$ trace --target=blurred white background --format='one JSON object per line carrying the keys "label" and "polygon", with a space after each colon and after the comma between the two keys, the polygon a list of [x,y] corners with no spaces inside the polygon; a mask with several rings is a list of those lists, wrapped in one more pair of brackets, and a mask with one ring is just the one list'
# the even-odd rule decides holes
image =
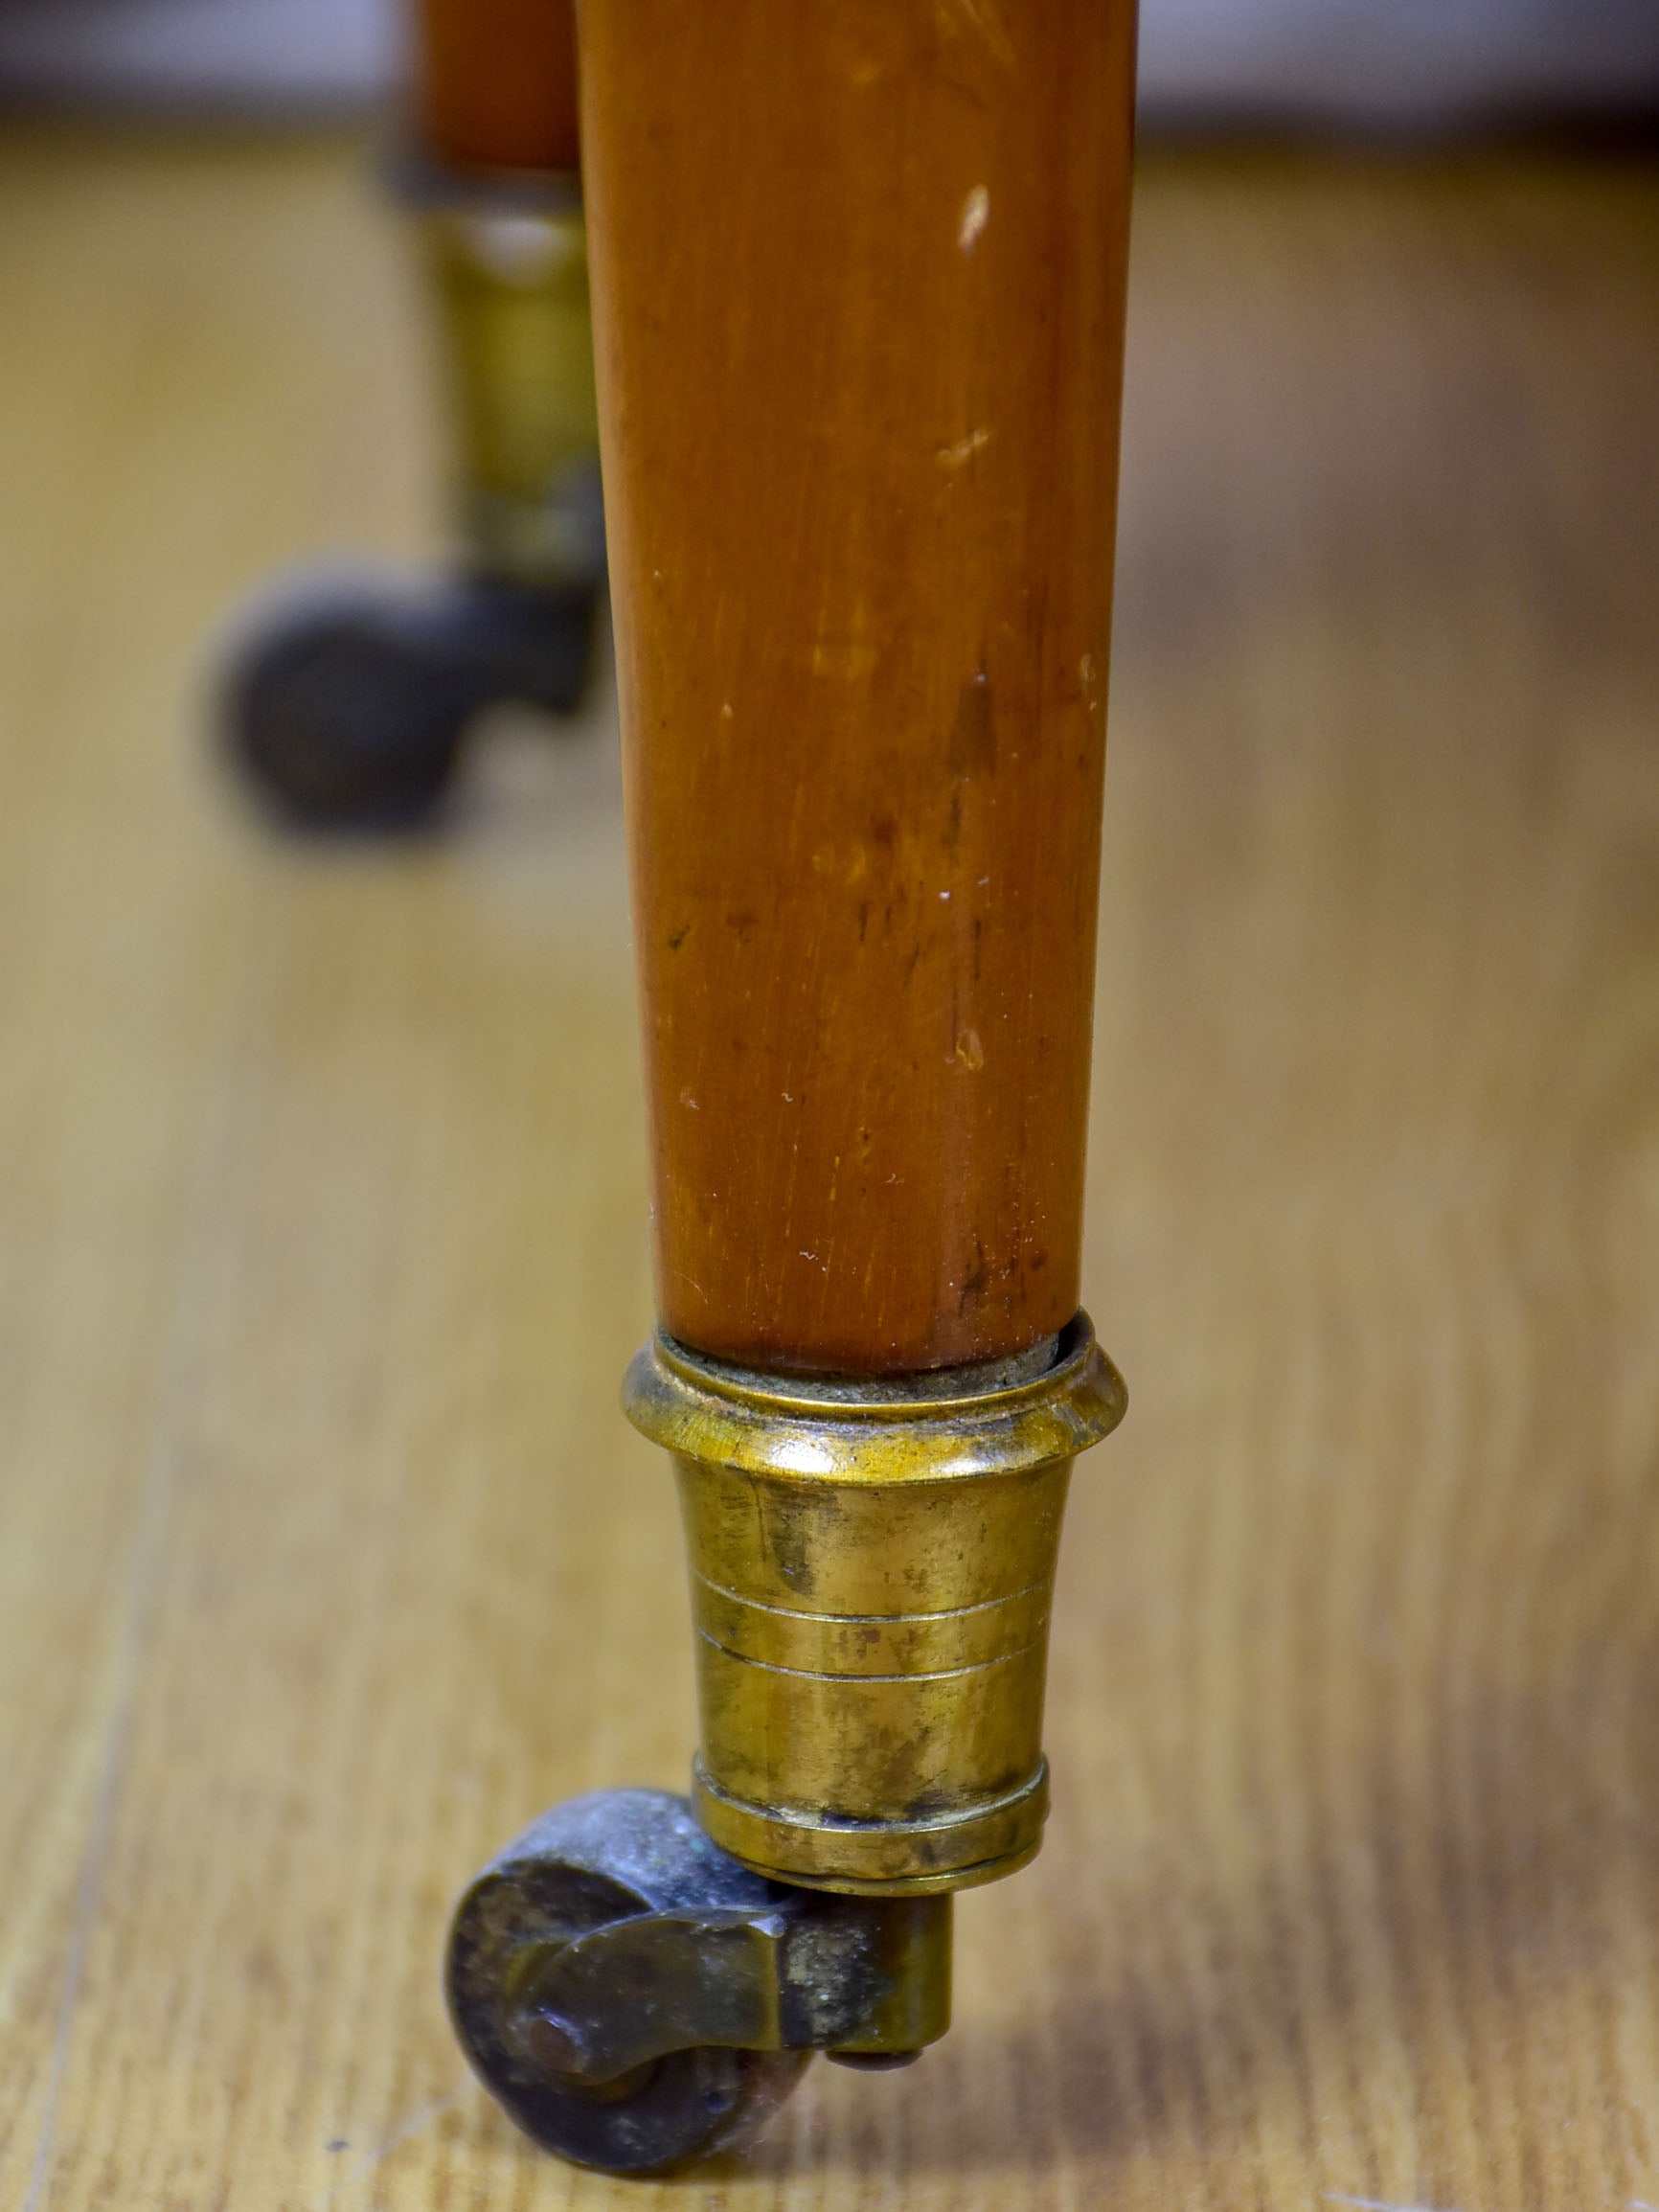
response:
{"label": "blurred white background", "polygon": [[[1143,0],[1143,108],[1148,120],[1294,119],[1428,124],[1564,111],[1645,111],[1659,102],[1659,0]],[[16,98],[131,102],[256,109],[358,103],[381,96],[398,76],[402,23],[398,0],[0,0],[0,91]]]}

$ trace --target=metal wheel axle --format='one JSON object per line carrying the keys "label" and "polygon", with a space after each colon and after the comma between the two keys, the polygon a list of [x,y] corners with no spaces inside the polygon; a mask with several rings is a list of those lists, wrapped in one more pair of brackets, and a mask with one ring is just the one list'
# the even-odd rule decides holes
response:
{"label": "metal wheel axle", "polygon": [[517,2122],[548,2149],[611,2172],[657,2172],[748,2141],[783,2101],[814,2051],[874,2068],[906,2063],[947,2030],[950,2005],[950,1899],[848,1898],[790,1887],[755,1875],[709,1840],[684,1799],[652,1790],[616,1790],[575,1800],[549,1813],[486,1868],[460,1903],[451,1935],[446,1981],[458,2037],[478,2073]]}

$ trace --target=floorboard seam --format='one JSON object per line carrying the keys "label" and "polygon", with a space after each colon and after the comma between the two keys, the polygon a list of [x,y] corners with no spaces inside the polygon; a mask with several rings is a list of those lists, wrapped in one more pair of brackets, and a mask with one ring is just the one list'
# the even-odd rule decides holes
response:
{"label": "floorboard seam", "polygon": [[188,1201],[177,1288],[161,1363],[161,1385],[148,1448],[141,1508],[115,1660],[115,1707],[106,1729],[98,1783],[80,1871],[38,2139],[22,2212],[43,2212],[87,1950],[100,1906],[128,1747],[141,1662],[161,1573],[181,1460],[184,1424],[197,1394],[208,1315],[213,1311],[211,1253],[215,1230],[225,1215],[218,1201],[232,1151],[259,991],[248,960],[240,985],[230,992],[230,1015],[209,1079],[213,1097],[198,1151],[198,1165]]}

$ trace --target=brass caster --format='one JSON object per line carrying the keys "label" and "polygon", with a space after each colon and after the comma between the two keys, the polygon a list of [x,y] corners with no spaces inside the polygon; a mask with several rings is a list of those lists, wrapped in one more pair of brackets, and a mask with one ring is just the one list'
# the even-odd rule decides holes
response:
{"label": "brass caster", "polygon": [[786,2099],[817,2048],[853,2064],[903,2064],[949,2024],[949,1899],[852,1900],[784,1885],[754,1874],[710,1840],[683,1798],[651,1790],[615,1790],[574,1800],[548,1813],[478,1875],[459,1904],[449,1937],[445,1983],[456,2033],[474,2069],[512,2119],[541,2146],[580,2164],[616,2175],[657,2175],[750,2143]]}
{"label": "brass caster", "polygon": [[484,1870],[460,1904],[450,1939],[447,1989],[458,2036],[479,2074],[518,2124],[550,2150],[610,2173],[659,2173],[749,2141],[786,2096],[813,2050],[872,2071],[909,2062],[949,2026],[952,1892],[1011,1873],[1036,1852],[1048,1795],[1040,1730],[1050,1594],[1071,1462],[1122,1418],[1125,1389],[1081,1313],[1055,1339],[989,1368],[859,1383],[754,1376],[658,1336],[634,1360],[624,1398],[631,1420],[674,1457],[689,1543],[703,1728],[691,1801],[652,1790],[607,1791],[555,1809]]}
{"label": "brass caster", "polygon": [[262,600],[244,621],[221,679],[217,717],[221,743],[255,791],[287,825],[316,831],[396,831],[430,818],[444,796],[469,722],[490,705],[516,701],[564,715],[577,708],[588,683],[599,593],[592,583],[534,589],[479,576],[416,591],[394,574],[316,575]]}
{"label": "brass caster", "polygon": [[1041,1730],[1052,1587],[1072,1461],[1122,1419],[1125,1389],[1081,1312],[1053,1340],[992,1367],[856,1382],[757,1375],[707,1357],[660,1334],[635,1357],[625,1387],[625,1407],[636,1426],[673,1456],[689,1555],[702,1734],[693,1776],[697,1816],[716,1842],[768,1877],[868,1899],[932,1896],[1003,1878],[1035,1856],[1049,1801]]}

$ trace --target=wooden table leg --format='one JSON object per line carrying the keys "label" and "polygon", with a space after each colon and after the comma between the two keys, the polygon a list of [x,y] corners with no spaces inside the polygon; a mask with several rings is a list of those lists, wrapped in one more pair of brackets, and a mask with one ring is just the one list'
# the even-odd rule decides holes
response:
{"label": "wooden table leg", "polygon": [[[702,1727],[692,1802],[621,1791],[551,1815],[485,1874],[462,1906],[451,1981],[464,2039],[511,2110],[545,2141],[593,2164],[670,2164],[750,2132],[813,2046],[860,2064],[908,2060],[948,2022],[950,1893],[1022,1866],[1038,1848],[1048,1791],[1040,1730],[1050,1595],[1070,1461],[1121,1418],[1124,1391],[1078,1305],[1131,132],[1133,14],[1127,0],[918,9],[876,0],[782,10],[771,0],[599,0],[582,11],[582,102],[662,1332],[629,1373],[628,1413],[674,1456],[690,1551]],[[635,1917],[556,1950],[548,1898],[660,1851],[681,1865],[675,1895],[729,1918],[693,1930],[630,1873]],[[631,2098],[624,2067],[663,2061],[648,2017],[721,2118],[712,2134],[676,2121],[653,2074]],[[803,1995],[784,1935],[728,1958],[730,1914],[780,1911],[821,1963]],[[761,2070],[752,2097],[718,2070],[737,2055]],[[690,1868],[706,1836],[719,1846],[720,1879]],[[618,2085],[606,2130],[594,2123],[597,2083]],[[779,1884],[746,1909],[726,1883]],[[881,1958],[879,1999],[851,1962]]]}
{"label": "wooden table leg", "polygon": [[416,128],[420,143],[438,159],[467,170],[570,172],[579,168],[580,148],[574,0],[414,0]]}
{"label": "wooden table leg", "polygon": [[447,791],[467,730],[485,709],[510,700],[563,714],[580,704],[589,675],[604,563],[585,241],[579,164],[574,14],[568,0],[419,0],[411,142],[397,165],[397,178],[420,226],[450,430],[450,475],[458,557],[453,568],[415,590],[399,576],[309,575],[259,611],[231,671],[219,719],[232,751],[253,785],[288,824],[304,828],[401,829],[429,818]]}
{"label": "wooden table leg", "polygon": [[1122,0],[1076,0],[1019,16],[992,5],[924,10],[875,0],[814,10],[606,0],[584,16],[585,122],[653,1173],[660,1312],[674,1335],[716,1356],[802,1371],[896,1373],[1025,1352],[1076,1310],[1110,600],[1130,133],[1131,12]]}

